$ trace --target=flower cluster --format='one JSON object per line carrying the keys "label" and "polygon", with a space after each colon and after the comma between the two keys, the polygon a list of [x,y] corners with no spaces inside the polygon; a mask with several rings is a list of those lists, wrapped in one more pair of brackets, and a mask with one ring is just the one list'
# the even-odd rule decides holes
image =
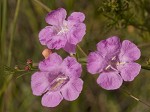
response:
{"label": "flower cluster", "polygon": [[[73,12],[66,20],[66,10],[62,8],[53,11],[49,13],[46,17],[46,21],[49,25],[40,31],[39,35],[39,39],[42,45],[46,45],[49,49],[45,49],[42,53],[45,59],[39,63],[39,71],[34,73],[31,78],[31,86],[33,94],[39,96],[43,95],[42,98],[42,105],[48,107],[54,107],[58,105],[63,99],[70,101],[77,99],[82,90],[83,86],[83,82],[81,78],[80,78],[82,70],[81,64],[77,62],[76,58],[68,56],[63,60],[60,55],[56,53],[52,53],[50,49],[54,49],[58,50],[58,49],[62,48],[69,53],[72,54],[76,53],[76,46],[82,39],[85,34],[86,28],[85,24],[83,22],[85,18],[84,14],[80,12]],[[139,73],[142,66],[135,62],[133,62],[139,59],[141,54],[140,51],[135,44],[125,39],[121,44],[119,37],[114,36],[104,40],[100,41],[97,45],[97,51],[90,53],[87,57],[87,69],[89,73],[94,74],[100,74],[96,82],[103,88],[107,90],[111,90],[118,89],[122,85],[123,81],[132,81]]]}
{"label": "flower cluster", "polygon": [[60,9],[55,10],[47,14],[45,21],[50,24],[40,31],[39,35],[39,39],[42,45],[46,45],[49,49],[45,49],[42,53],[45,58],[44,60],[39,63],[39,70],[41,71],[36,72],[32,75],[31,82],[31,86],[33,94],[38,96],[43,95],[42,100],[42,105],[48,107],[54,107],[58,105],[63,99],[70,101],[77,99],[82,90],[83,86],[83,81],[79,78],[81,75],[82,70],[81,66],[82,65],[77,62],[75,58],[69,56],[63,60],[62,59],[58,54],[54,53],[52,53],[50,49],[58,49],[62,48],[66,51],[71,54],[71,53],[74,54],[76,45],[80,42],[85,34],[86,27],[84,23],[83,22],[85,18],[84,14],[80,12],[74,12],[65,20],[67,13],[66,15],[66,10],[62,8],[58,8]]}

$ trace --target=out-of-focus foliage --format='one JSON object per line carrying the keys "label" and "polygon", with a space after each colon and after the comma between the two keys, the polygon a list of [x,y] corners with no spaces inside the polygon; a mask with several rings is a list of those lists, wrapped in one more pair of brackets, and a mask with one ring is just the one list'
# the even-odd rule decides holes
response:
{"label": "out-of-focus foliage", "polygon": [[[0,3],[0,44],[0,111],[3,112],[149,112],[150,108],[147,107],[141,103],[137,102],[120,90],[111,91],[107,91],[98,86],[95,81],[97,76],[95,78],[86,72],[86,66],[83,65],[83,70],[82,77],[84,81],[84,88],[80,96],[77,100],[72,102],[64,101],[56,108],[46,108],[41,105],[41,97],[37,97],[32,95],[30,84],[30,78],[33,72],[21,72],[13,74],[14,68],[17,64],[19,68],[24,68],[26,65],[26,60],[30,58],[36,63],[43,59],[41,52],[45,47],[40,44],[38,38],[38,34],[41,29],[47,25],[44,19],[48,12],[44,9],[34,0],[20,0],[20,5],[17,19],[16,20],[15,27],[13,26],[15,13],[16,8],[18,0],[1,0]],[[60,7],[64,7],[68,12],[69,14],[73,11],[80,11],[86,14],[86,18],[85,22],[87,27],[86,34],[83,40],[80,45],[87,54],[96,48],[96,44],[101,40],[106,38],[110,36],[116,35],[122,39],[127,39],[133,42],[138,45],[141,50],[142,54],[141,58],[138,62],[141,64],[146,65],[150,56],[150,1],[148,0],[77,0],[41,0],[40,2],[46,5],[51,9],[56,9]],[[139,75],[133,82],[123,84],[126,89],[136,96],[144,100],[148,103],[150,103],[150,71],[142,70]],[[11,58],[11,62],[8,68],[9,48],[10,44],[12,44],[11,51],[12,51]],[[64,57],[68,55],[67,53],[60,49],[59,53]],[[82,57],[81,53],[78,53],[79,57]],[[13,39],[11,43],[11,35]],[[21,75],[22,77],[16,78]],[[10,72],[6,72],[7,69]]]}

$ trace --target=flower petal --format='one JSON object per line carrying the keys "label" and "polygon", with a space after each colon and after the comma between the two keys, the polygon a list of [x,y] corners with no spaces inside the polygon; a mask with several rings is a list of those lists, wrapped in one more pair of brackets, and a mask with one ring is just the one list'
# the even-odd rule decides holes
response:
{"label": "flower petal", "polygon": [[51,11],[52,12],[48,13],[45,19],[48,24],[57,26],[61,26],[62,25],[64,20],[65,20],[67,13],[66,15],[66,10],[62,8],[59,8],[59,9]]}
{"label": "flower petal", "polygon": [[101,53],[104,58],[108,58],[109,59],[113,57],[119,53],[121,45],[120,40],[118,37],[114,36],[112,37],[111,37],[105,40],[100,41],[97,45],[97,48],[100,53]]}
{"label": "flower petal", "polygon": [[43,95],[42,100],[42,105],[48,107],[56,107],[58,104],[59,106],[59,104],[63,99],[62,95],[61,95],[60,91],[55,91],[57,92],[47,92],[47,93]]}
{"label": "flower petal", "polygon": [[46,45],[47,40],[53,36],[56,35],[57,32],[54,30],[52,26],[47,26],[41,30],[39,34],[39,39],[42,45]]}
{"label": "flower petal", "polygon": [[[84,23],[79,23],[75,24],[71,22],[70,21],[69,29],[70,27],[68,34],[67,33],[68,42],[75,45],[81,41],[84,36],[86,32],[84,31],[86,31],[86,27]],[[74,24],[73,26],[71,25]]]}
{"label": "flower petal", "polygon": [[129,62],[134,61],[140,58],[141,54],[141,53],[138,47],[133,43],[127,40],[124,40],[122,43],[121,52],[120,50],[119,58],[121,62]]}
{"label": "flower petal", "polygon": [[87,62],[87,69],[89,73],[93,74],[100,73],[107,65],[107,61],[97,52],[92,52],[88,55]]}
{"label": "flower petal", "polygon": [[56,53],[52,53],[47,59],[45,59],[39,63],[39,69],[42,71],[52,71],[52,70],[57,68],[62,62],[62,60],[61,56]]}
{"label": "flower petal", "polygon": [[85,18],[85,15],[83,13],[79,12],[73,12],[68,18],[68,20],[73,21],[79,22],[83,22]]}
{"label": "flower petal", "polygon": [[63,49],[67,52],[71,54],[75,54],[75,52],[76,46],[67,42],[64,48]]}
{"label": "flower petal", "polygon": [[137,63],[131,62],[133,63],[127,63],[123,65],[119,65],[118,68],[122,77],[124,81],[130,81],[134,80],[134,79],[139,73],[141,69],[141,65]]}
{"label": "flower petal", "polygon": [[49,83],[47,77],[46,78],[47,72],[36,72],[32,75],[31,80],[31,87],[33,94],[39,96],[43,94],[45,91],[46,93],[47,87],[48,89]]}
{"label": "flower petal", "polygon": [[78,63],[75,58],[67,56],[69,57],[65,58],[61,66],[62,66],[62,68],[63,72],[69,76],[70,77],[80,77],[81,75],[82,69],[81,64]]}
{"label": "flower petal", "polygon": [[64,47],[67,41],[66,36],[64,35],[56,35],[54,36],[50,38],[49,37],[49,41],[48,39],[46,44],[49,49],[57,49],[57,50]]}
{"label": "flower petal", "polygon": [[80,92],[81,93],[83,86],[83,81],[79,78],[75,79],[74,79],[67,83],[61,90],[62,94],[64,98],[65,99],[69,101],[71,101],[76,100],[79,96]]}
{"label": "flower petal", "polygon": [[120,75],[116,72],[105,72],[101,73],[97,80],[97,83],[103,88],[107,90],[112,90],[117,89],[121,86],[123,81]]}

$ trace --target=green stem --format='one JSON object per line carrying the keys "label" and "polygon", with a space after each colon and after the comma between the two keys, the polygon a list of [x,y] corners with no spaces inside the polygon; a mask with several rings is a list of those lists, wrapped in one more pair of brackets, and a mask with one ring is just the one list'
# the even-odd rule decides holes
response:
{"label": "green stem", "polygon": [[7,80],[6,80],[4,85],[3,86],[0,91],[0,98],[1,96],[3,93],[3,91],[4,93],[6,89],[12,78],[12,75],[14,74],[10,74],[7,78]]}
{"label": "green stem", "polygon": [[35,2],[48,12],[49,12],[52,10],[49,8],[41,2],[37,0],[34,0]]}
{"label": "green stem", "polygon": [[30,72],[26,72],[16,77],[18,78],[15,79],[21,78],[23,76],[28,74],[32,72],[33,71],[28,71]]}
{"label": "green stem", "polygon": [[87,63],[87,58],[79,58],[79,60],[78,58],[79,62],[83,63]]}
{"label": "green stem", "polygon": [[141,103],[150,108],[150,104],[148,104],[142,100],[136,97],[126,90],[124,89],[120,89],[124,91],[123,92],[129,96],[133,99],[136,100],[136,101]]}
{"label": "green stem", "polygon": [[18,16],[20,5],[20,0],[18,0],[17,3],[17,4],[14,17],[12,24],[11,31],[10,40],[10,44],[8,50],[8,60],[7,65],[10,66],[11,62],[12,52],[13,40],[15,32],[16,24]]}
{"label": "green stem", "polygon": [[[2,66],[4,63],[5,52],[6,50],[5,51],[6,43],[5,45],[6,39],[5,40],[6,36],[6,29],[7,23],[6,25],[7,15],[7,0],[3,0],[2,2],[1,0],[0,6],[3,8],[0,8],[0,75],[1,73],[0,79],[2,79],[0,84],[4,84],[5,80],[3,78],[5,74],[4,73],[4,67]],[[0,111],[3,111],[4,104],[3,101],[3,97],[0,97]],[[1,89],[1,85],[0,87]]]}
{"label": "green stem", "polygon": [[150,70],[150,66],[141,66],[141,68],[146,70]]}
{"label": "green stem", "polygon": [[[5,50],[5,45],[6,31],[6,22],[7,18],[6,20],[7,16],[7,0],[3,0],[3,6],[2,19],[2,26],[1,33],[0,46],[1,44],[0,49],[0,53],[1,61],[3,61],[4,56],[5,52],[4,54]],[[2,64],[4,63],[2,62],[1,62]]]}
{"label": "green stem", "polygon": [[86,58],[87,56],[87,55],[78,44],[77,47]]}

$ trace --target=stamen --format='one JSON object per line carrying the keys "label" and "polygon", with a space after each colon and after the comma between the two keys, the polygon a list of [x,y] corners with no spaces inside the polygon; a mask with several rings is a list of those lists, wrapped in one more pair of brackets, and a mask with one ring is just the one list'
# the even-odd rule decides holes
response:
{"label": "stamen", "polygon": [[117,69],[111,66],[111,70],[112,69],[115,71],[119,71]]}
{"label": "stamen", "polygon": [[117,62],[116,66],[117,65],[118,66],[119,65],[123,65],[127,63],[125,62]]}
{"label": "stamen", "polygon": [[117,71],[117,69],[110,65],[109,65],[104,69],[107,70],[110,68],[116,71]]}
{"label": "stamen", "polygon": [[114,60],[116,59],[116,56],[115,56],[111,59]]}
{"label": "stamen", "polygon": [[55,91],[59,89],[68,82],[69,78],[70,77],[64,76],[58,76],[57,78],[52,81],[50,90]]}
{"label": "stamen", "polygon": [[106,70],[108,70],[111,66],[112,65],[108,65],[105,69]]}
{"label": "stamen", "polygon": [[63,77],[61,78],[57,78],[56,82],[57,81],[61,81],[62,79],[62,81],[68,79],[68,77]]}

